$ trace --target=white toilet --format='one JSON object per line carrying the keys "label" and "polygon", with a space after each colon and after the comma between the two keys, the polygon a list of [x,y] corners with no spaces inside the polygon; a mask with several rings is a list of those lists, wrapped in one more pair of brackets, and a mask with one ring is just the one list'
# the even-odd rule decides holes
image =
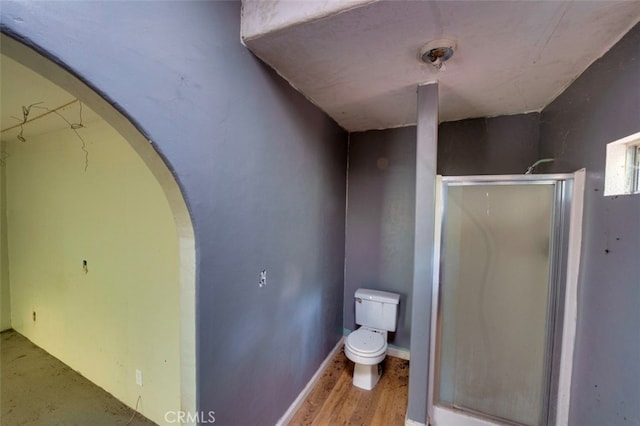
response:
{"label": "white toilet", "polygon": [[347,358],[355,363],[353,381],[354,386],[367,390],[373,389],[381,376],[381,362],[385,359],[387,348],[387,331],[396,331],[397,319],[397,311],[400,295],[383,291],[364,289],[358,289],[355,293],[355,323],[362,326],[349,334],[345,343],[344,351]]}

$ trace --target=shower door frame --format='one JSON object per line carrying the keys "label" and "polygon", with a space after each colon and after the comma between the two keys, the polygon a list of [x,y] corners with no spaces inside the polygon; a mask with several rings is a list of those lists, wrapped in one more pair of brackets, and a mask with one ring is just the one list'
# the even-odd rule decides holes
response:
{"label": "shower door frame", "polygon": [[[555,186],[551,230],[549,281],[549,307],[547,313],[547,321],[553,323],[547,332],[546,346],[552,349],[545,354],[545,372],[543,412],[544,425],[567,425],[577,310],[577,289],[580,254],[585,170],[581,169],[575,173],[563,174],[527,175],[436,176],[435,223],[430,344],[427,424],[438,426],[456,426],[460,425],[487,426],[515,424],[442,405],[438,405],[439,391],[437,371],[440,342],[440,255],[445,216],[445,187],[449,185],[518,185],[541,184]],[[443,423],[432,423],[441,418]]]}

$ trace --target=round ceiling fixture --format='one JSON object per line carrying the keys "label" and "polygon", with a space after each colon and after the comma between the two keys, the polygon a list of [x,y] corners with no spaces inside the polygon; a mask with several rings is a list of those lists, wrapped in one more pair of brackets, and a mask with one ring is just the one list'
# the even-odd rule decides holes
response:
{"label": "round ceiling fixture", "polygon": [[419,57],[422,62],[432,65],[439,71],[443,71],[445,68],[445,62],[453,56],[456,46],[455,40],[447,39],[437,39],[439,40],[434,40],[427,43],[420,49]]}

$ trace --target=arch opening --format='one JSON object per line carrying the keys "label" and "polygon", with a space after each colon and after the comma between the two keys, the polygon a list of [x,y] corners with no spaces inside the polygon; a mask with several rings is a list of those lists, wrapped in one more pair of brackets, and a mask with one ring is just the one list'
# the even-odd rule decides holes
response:
{"label": "arch opening", "polygon": [[[192,413],[196,413],[196,379],[195,302],[195,247],[194,232],[189,212],[178,183],[158,152],[153,148],[152,143],[133,122],[95,90],[62,66],[35,50],[38,47],[29,46],[2,32],[0,36],[0,53],[43,77],[70,94],[80,103],[85,105],[105,122],[105,126],[114,130],[142,162],[152,177],[159,186],[158,193],[163,195],[168,207],[165,218],[174,223],[176,233],[171,232],[175,237],[174,245],[176,257],[169,262],[175,264],[176,280],[174,289],[179,301],[174,314],[180,325],[176,327],[179,346],[178,354],[179,386],[179,407],[158,407],[156,411],[177,409]],[[90,259],[82,259],[82,266],[87,277],[91,276],[94,262],[99,269],[101,264]],[[131,253],[130,270],[154,266],[135,263],[135,253]],[[86,170],[94,171],[90,149]],[[134,407],[137,401],[129,399],[124,403]],[[149,303],[148,299],[128,302],[127,303]],[[153,333],[161,337],[163,330],[154,330]],[[135,383],[135,376],[124,379]],[[138,298],[146,299],[149,295],[139,294]],[[137,369],[135,365],[129,365],[128,370]],[[96,383],[113,393],[101,383]],[[122,344],[132,346],[128,341]],[[12,161],[8,158],[2,161]],[[147,402],[147,407],[153,405]]]}

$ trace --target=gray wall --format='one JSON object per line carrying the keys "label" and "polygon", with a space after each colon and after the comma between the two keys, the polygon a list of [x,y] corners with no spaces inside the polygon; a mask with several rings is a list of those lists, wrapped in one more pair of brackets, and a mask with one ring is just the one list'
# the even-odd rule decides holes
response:
{"label": "gray wall", "polygon": [[354,306],[354,291],[360,287],[396,292],[401,294],[397,332],[389,335],[389,343],[409,350],[413,271],[416,170],[416,126],[397,129],[354,133],[350,135],[349,148],[348,201],[346,239],[346,259],[344,293],[344,327],[351,330],[355,329]]}
{"label": "gray wall", "polygon": [[603,197],[606,143],[640,131],[640,24],[627,35],[604,56],[592,65],[568,89],[543,111],[541,122],[541,154],[556,158],[551,171],[569,172],[585,167],[587,172],[581,267],[579,276],[578,323],[570,415],[570,425],[607,425],[640,424],[640,288],[640,195]]}
{"label": "gray wall", "polygon": [[471,119],[441,123],[439,127],[438,154],[438,161],[437,166],[439,174],[449,176],[501,174],[522,174],[532,164],[539,159],[538,155],[539,143],[539,113],[534,113],[505,116]]}
{"label": "gray wall", "polygon": [[[398,331],[390,337],[390,344],[409,349],[410,343],[414,244],[416,149],[416,126],[354,133],[350,135],[349,151],[347,225],[346,240],[346,265],[344,301],[344,327],[350,330],[355,329],[353,294],[358,287],[388,290],[401,294]],[[521,174],[539,158],[539,113],[530,113],[508,116],[465,120],[441,123],[438,127],[438,147],[437,170],[441,175]]]}
{"label": "gray wall", "polygon": [[[177,177],[188,204],[195,229],[197,257],[197,316],[198,410],[215,410],[216,425],[273,424],[285,412],[342,334],[345,191],[347,134],[239,44],[240,2],[70,2],[2,3],[2,29],[39,46],[80,75],[130,115],[155,144]],[[267,287],[258,289],[258,272],[267,269]]]}
{"label": "gray wall", "polygon": [[422,423],[427,423],[426,414],[426,406],[428,394],[428,368],[430,364],[429,351],[431,331],[430,322],[432,298],[431,284],[434,276],[434,253],[436,188],[439,103],[438,96],[438,82],[418,86],[417,97],[416,172],[414,250],[413,281],[412,290],[417,309],[412,309],[411,351],[413,360],[409,375],[407,418]]}

